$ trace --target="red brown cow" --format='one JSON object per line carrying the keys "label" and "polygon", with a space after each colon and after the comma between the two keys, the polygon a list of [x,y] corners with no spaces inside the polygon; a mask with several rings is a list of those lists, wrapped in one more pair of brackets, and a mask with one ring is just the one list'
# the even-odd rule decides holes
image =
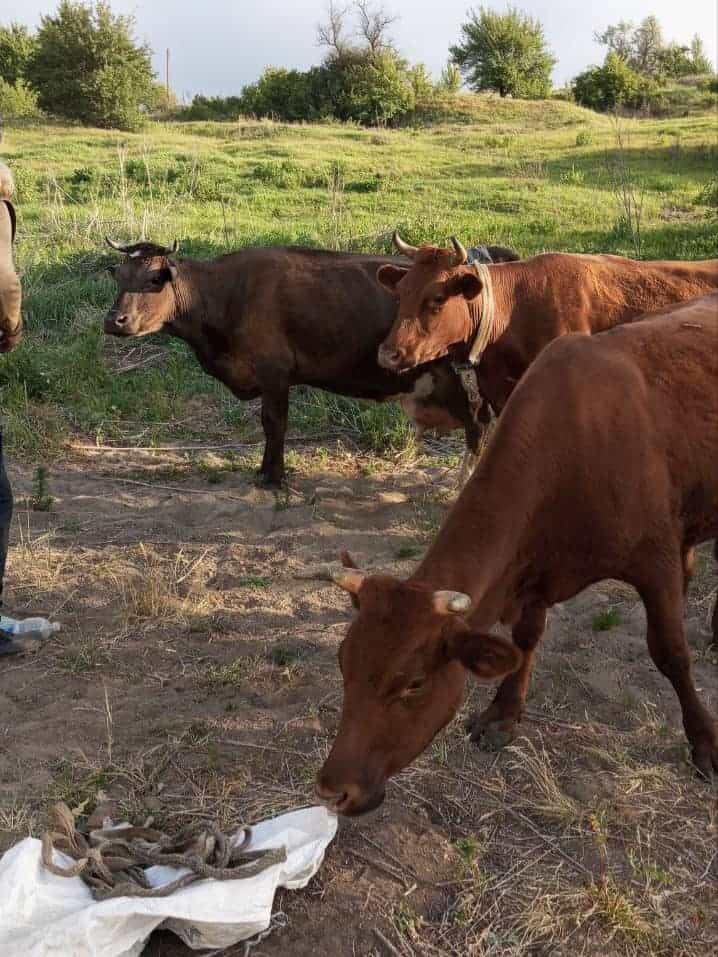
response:
{"label": "red brown cow", "polygon": [[[250,248],[205,262],[176,256],[177,249],[145,242],[123,245],[110,242],[126,259],[111,268],[119,292],[105,320],[106,333],[121,336],[140,336],[163,331],[186,341],[203,367],[242,400],[262,396],[262,423],[267,441],[259,476],[266,485],[278,485],[284,477],[284,450],[290,387],[302,383],[346,395],[380,400],[418,392],[410,406],[420,424],[450,429],[464,427],[468,449],[476,453],[481,433],[475,408],[448,360],[415,370],[407,376],[381,368],[376,359],[377,348],[396,316],[396,303],[374,282],[378,265],[388,263],[387,257],[347,254],[288,247]],[[516,255],[499,247],[487,247],[494,256]]]}
{"label": "red brown cow", "polygon": [[574,332],[592,334],[671,305],[718,290],[718,259],[701,262],[640,262],[616,256],[550,253],[519,261],[485,266],[466,265],[466,252],[455,238],[452,249],[408,246],[395,233],[395,244],[414,263],[410,268],[392,263],[379,268],[377,275],[379,282],[399,299],[399,315],[378,352],[379,363],[389,370],[404,370],[445,355],[472,361],[477,367],[479,392],[498,415],[515,385],[542,349],[556,338]]}
{"label": "red brown cow", "polygon": [[[486,734],[508,741],[522,715],[536,646],[544,631],[547,609],[605,578],[619,579],[636,587],[647,612],[647,647],[656,666],[670,680],[680,700],[684,727],[697,768],[706,775],[718,769],[718,738],[715,721],[697,696],[683,627],[684,591],[690,572],[693,546],[718,536],[718,294],[676,307],[669,315],[623,326],[595,337],[568,336],[547,347],[520,383],[499,420],[487,450],[420,565],[407,580],[345,568],[330,572],[334,581],[350,592],[359,611],[338,651],[344,686],[343,710],[336,740],[316,782],[319,797],[342,814],[358,814],[381,803],[387,779],[412,761],[456,714],[463,698],[467,670],[482,679],[504,678],[490,706],[469,720],[474,741]],[[490,634],[498,621],[512,625],[513,642]]]}

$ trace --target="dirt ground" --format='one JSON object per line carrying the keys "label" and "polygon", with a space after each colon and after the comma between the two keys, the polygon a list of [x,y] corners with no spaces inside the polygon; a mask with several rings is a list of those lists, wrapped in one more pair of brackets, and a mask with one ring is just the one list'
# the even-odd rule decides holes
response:
{"label": "dirt ground", "polygon": [[[98,801],[115,801],[124,817],[172,828],[189,821],[216,820],[226,829],[311,802],[312,777],[330,746],[342,700],[335,652],[351,614],[350,601],[337,588],[292,577],[302,566],[336,558],[346,548],[363,567],[407,573],[454,498],[456,472],[432,459],[395,467],[346,454],[330,458],[305,448],[283,495],[254,488],[248,469],[222,453],[76,451],[50,474],[51,511],[17,508],[6,605],[12,613],[46,613],[63,622],[63,630],[35,653],[0,665],[0,849],[42,828],[48,803],[59,798],[88,812]],[[675,694],[648,659],[643,634],[644,616],[634,591],[607,581],[551,612],[520,739],[496,755],[470,745],[456,720],[415,764],[389,785],[384,806],[364,820],[343,823],[319,873],[304,891],[279,893],[274,906],[288,916],[288,924],[253,949],[252,956],[448,955],[478,957],[558,955],[706,955],[718,953],[716,898],[716,794],[691,771]],[[718,579],[708,550],[702,550],[686,618],[699,689],[714,713],[718,710],[717,659],[707,626]],[[155,934],[145,954],[166,957],[189,954],[173,936]],[[11,469],[18,500],[30,494],[31,474]],[[471,685],[466,709],[486,701],[492,689]]]}

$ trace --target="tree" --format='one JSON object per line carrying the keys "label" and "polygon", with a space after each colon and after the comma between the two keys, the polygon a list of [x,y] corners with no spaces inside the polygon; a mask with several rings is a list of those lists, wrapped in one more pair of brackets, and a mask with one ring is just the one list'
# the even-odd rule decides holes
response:
{"label": "tree", "polygon": [[25,79],[27,66],[35,46],[35,40],[33,36],[25,26],[12,22],[9,26],[0,26],[0,78],[10,85],[15,85],[17,81]]}
{"label": "tree", "polygon": [[388,28],[397,21],[398,17],[387,12],[381,4],[374,7],[370,6],[368,0],[356,0],[355,6],[358,20],[358,29],[357,34],[360,39],[364,41],[369,52],[373,55],[392,48],[393,44],[387,34]]}
{"label": "tree", "polygon": [[608,53],[612,52],[625,62],[629,62],[633,54],[633,38],[634,24],[629,21],[621,21],[614,25],[609,25],[603,33],[594,32],[594,40],[598,43],[608,47]]}
{"label": "tree", "polygon": [[438,88],[443,91],[454,94],[459,91],[462,82],[460,70],[455,63],[449,62],[443,67],[438,84]]}
{"label": "tree", "polygon": [[637,72],[651,76],[658,76],[661,71],[661,54],[664,48],[662,29],[656,15],[649,15],[641,23],[634,32],[633,43],[632,61],[629,65]]}
{"label": "tree", "polygon": [[335,54],[340,55],[348,48],[349,44],[346,38],[345,27],[346,18],[350,10],[350,6],[340,6],[333,1],[329,0],[326,21],[317,25],[317,45],[326,47]]}
{"label": "tree", "polygon": [[133,34],[134,18],[114,15],[108,3],[99,2],[94,5],[68,0],[62,0],[55,15],[42,17],[35,51],[28,65],[28,80],[37,91],[40,107],[48,112],[100,127],[136,128],[141,119],[141,106],[152,101],[154,77],[148,46],[136,44]]}
{"label": "tree", "polygon": [[502,97],[509,95],[528,98],[547,96],[551,88],[551,73],[556,60],[548,50],[541,23],[520,10],[510,7],[501,15],[481,6],[478,12],[471,10],[468,21],[461,26],[463,41],[450,48],[452,58],[471,87],[476,91],[491,90],[498,92]]}
{"label": "tree", "polygon": [[664,42],[662,29],[657,18],[652,15],[645,18],[637,27],[626,21],[610,26],[602,33],[594,33],[594,40],[608,48],[608,53],[614,53],[635,72],[652,78],[673,77],[712,72],[711,64],[706,56],[701,39],[696,34],[690,47]]}
{"label": "tree", "polygon": [[712,64],[705,51],[702,39],[696,34],[691,41],[690,50],[690,57],[692,65],[692,72],[696,74],[705,74],[713,72]]}

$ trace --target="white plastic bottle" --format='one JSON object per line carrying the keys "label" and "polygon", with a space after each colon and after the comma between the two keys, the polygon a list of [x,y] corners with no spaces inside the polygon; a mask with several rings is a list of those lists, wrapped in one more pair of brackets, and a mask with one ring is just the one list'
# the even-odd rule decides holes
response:
{"label": "white plastic bottle", "polygon": [[4,616],[0,616],[0,630],[14,638],[45,640],[60,630],[62,626],[57,622],[51,622],[44,618],[37,617],[20,620],[14,619]]}

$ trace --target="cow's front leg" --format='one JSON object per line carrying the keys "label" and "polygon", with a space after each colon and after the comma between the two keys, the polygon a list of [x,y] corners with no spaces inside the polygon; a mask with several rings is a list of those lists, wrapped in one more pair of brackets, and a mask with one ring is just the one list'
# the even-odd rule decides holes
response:
{"label": "cow's front leg", "polygon": [[486,750],[497,750],[511,741],[515,734],[515,726],[522,718],[533,666],[535,648],[544,632],[546,623],[546,608],[541,605],[526,609],[512,632],[513,643],[523,651],[523,662],[519,669],[505,678],[499,687],[491,704],[483,711],[472,714],[467,720],[466,727],[472,740]]}
{"label": "cow's front leg", "polygon": [[285,477],[284,456],[284,446],[288,419],[289,387],[278,388],[263,391],[261,419],[265,437],[265,449],[258,477],[261,485],[270,488],[277,488],[281,486]]}

